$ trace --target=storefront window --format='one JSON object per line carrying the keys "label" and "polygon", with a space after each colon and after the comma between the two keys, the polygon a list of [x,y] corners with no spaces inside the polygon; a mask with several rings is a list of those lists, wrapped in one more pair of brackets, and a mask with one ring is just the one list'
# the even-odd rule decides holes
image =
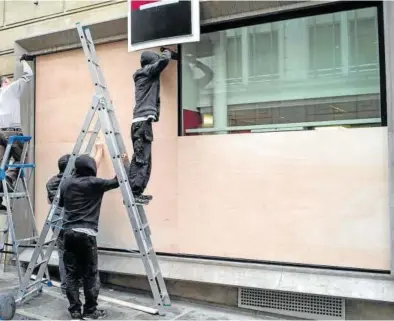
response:
{"label": "storefront window", "polygon": [[246,133],[283,130],[302,130],[325,126],[377,126],[381,124],[379,55],[377,12],[376,8],[361,9],[263,24],[205,34],[202,35],[199,43],[186,44],[182,46],[182,101],[183,135]]}

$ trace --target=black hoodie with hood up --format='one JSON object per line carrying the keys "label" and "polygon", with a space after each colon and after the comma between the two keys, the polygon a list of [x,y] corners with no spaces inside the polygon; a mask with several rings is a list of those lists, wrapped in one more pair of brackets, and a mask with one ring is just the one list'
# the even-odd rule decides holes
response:
{"label": "black hoodie with hood up", "polygon": [[59,158],[58,163],[59,173],[51,178],[52,179],[49,179],[46,185],[48,200],[52,203],[56,195],[57,190],[59,186],[65,170],[67,166],[68,161],[71,155],[67,154]]}
{"label": "black hoodie with hood up", "polygon": [[134,109],[133,118],[145,117],[150,116],[154,116],[156,121],[158,121],[160,116],[160,74],[168,64],[172,56],[170,50],[166,50],[160,55],[159,55],[151,51],[144,51],[141,55],[141,68],[136,71],[133,76],[135,84],[135,100],[136,104]]}
{"label": "black hoodie with hood up", "polygon": [[97,169],[95,160],[91,157],[87,155],[80,155],[75,161],[75,174],[65,179],[60,188],[60,195],[59,206],[64,207],[64,211],[63,228],[66,230],[76,228],[89,228],[98,231],[98,225],[101,205],[103,196],[106,191],[117,188],[119,184],[116,177],[109,180],[98,178],[96,177]]}

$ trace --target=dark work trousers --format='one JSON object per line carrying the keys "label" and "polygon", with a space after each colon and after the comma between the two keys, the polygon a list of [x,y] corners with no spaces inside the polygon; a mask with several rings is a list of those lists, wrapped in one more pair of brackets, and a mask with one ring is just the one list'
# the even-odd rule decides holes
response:
{"label": "dark work trousers", "polygon": [[69,229],[64,231],[64,245],[65,249],[64,256],[64,262],[66,270],[66,280],[67,278],[66,289],[67,297],[70,304],[69,309],[70,313],[77,312],[81,312],[81,308],[82,304],[79,298],[79,281],[81,275],[83,279],[84,293],[85,296],[84,313],[89,314],[94,312],[97,307],[97,300],[99,292],[99,288],[96,281],[98,277],[98,258],[96,237],[88,235],[84,233],[78,232]]}
{"label": "dark work trousers", "polygon": [[152,122],[148,120],[139,122],[133,123],[131,127],[131,135],[134,151],[130,165],[128,176],[131,188],[134,195],[137,196],[142,194],[147,186],[150,178],[152,165],[152,147],[153,137]]}
{"label": "dark work trousers", "polygon": [[[7,146],[8,137],[13,136],[23,136],[21,130],[18,131],[14,130],[6,130],[0,129],[0,163],[3,159],[4,154]],[[12,146],[10,155],[14,160],[15,164],[16,163],[20,162],[22,154],[23,146],[22,142],[14,142]],[[11,168],[6,170],[7,181],[14,186],[14,184],[17,178],[19,173],[19,169],[15,168]],[[3,187],[0,183],[0,192],[3,192]],[[0,206],[2,203],[3,198],[0,197]],[[9,160],[6,161],[9,162]]]}

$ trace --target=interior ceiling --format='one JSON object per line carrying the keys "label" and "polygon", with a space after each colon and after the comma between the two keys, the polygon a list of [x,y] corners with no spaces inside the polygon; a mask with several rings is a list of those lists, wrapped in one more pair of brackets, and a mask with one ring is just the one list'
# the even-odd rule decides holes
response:
{"label": "interior ceiling", "polygon": [[[299,4],[301,6],[315,5],[326,1],[245,1],[200,1],[201,23],[202,25],[233,19],[278,11],[290,6]],[[55,32],[48,34],[40,35],[16,41],[24,48],[31,53],[45,53],[45,51],[51,52],[58,50],[63,50],[74,46],[76,47],[80,45],[79,39],[75,28]],[[127,18],[123,17],[115,20],[106,21],[91,25],[90,29],[94,39],[109,39],[114,37],[127,39]]]}

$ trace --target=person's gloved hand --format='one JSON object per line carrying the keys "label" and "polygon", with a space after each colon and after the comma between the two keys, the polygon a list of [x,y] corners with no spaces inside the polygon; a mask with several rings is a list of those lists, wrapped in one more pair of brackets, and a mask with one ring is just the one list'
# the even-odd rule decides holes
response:
{"label": "person's gloved hand", "polygon": [[160,46],[160,51],[163,52],[167,50],[168,51],[171,53],[171,59],[176,60],[178,60],[178,53],[166,47],[162,46],[161,48]]}
{"label": "person's gloved hand", "polygon": [[20,57],[20,61],[24,60],[27,61],[32,61],[34,60],[34,56],[26,54],[24,54]]}

